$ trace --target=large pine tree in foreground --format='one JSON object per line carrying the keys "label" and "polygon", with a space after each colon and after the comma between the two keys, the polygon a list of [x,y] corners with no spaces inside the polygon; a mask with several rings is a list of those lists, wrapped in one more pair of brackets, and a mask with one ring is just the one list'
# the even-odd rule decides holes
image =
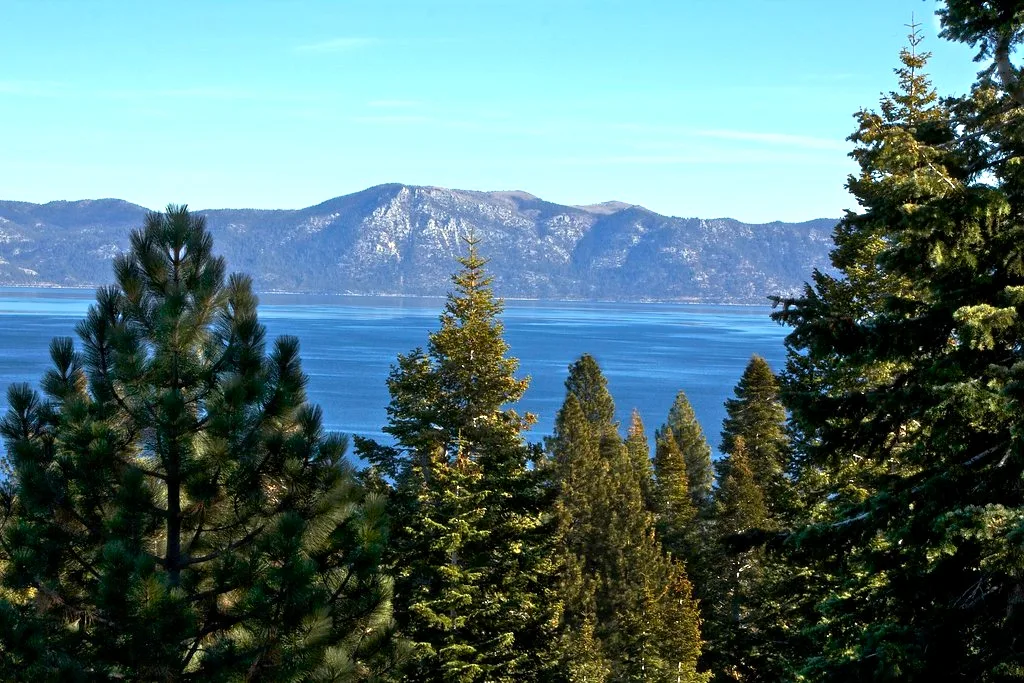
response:
{"label": "large pine tree in foreground", "polygon": [[463,268],[453,276],[454,291],[449,294],[438,330],[430,334],[427,349],[401,356],[388,381],[391,398],[385,431],[396,440],[393,447],[360,440],[360,450],[374,467],[367,475],[388,492],[391,533],[390,557],[396,577],[395,613],[399,627],[415,648],[402,677],[407,681],[514,681],[539,679],[547,669],[549,607],[546,597],[551,558],[549,529],[545,528],[547,497],[539,472],[529,466],[536,453],[522,438],[534,417],[517,413],[512,407],[524,394],[529,380],[515,378],[518,361],[510,357],[499,317],[503,302],[495,297],[475,240],[469,239],[469,254],[459,260]]}
{"label": "large pine tree in foreground", "polygon": [[970,96],[951,103],[940,102],[922,72],[928,55],[918,52],[919,35],[902,54],[898,90],[883,99],[879,113],[861,112],[854,156],[862,170],[848,183],[864,211],[847,215],[837,228],[832,258],[838,277],[818,273],[802,297],[787,302],[777,318],[793,327],[783,391],[797,431],[797,476],[807,522],[787,543],[790,575],[811,577],[804,602],[794,593],[788,598],[803,619],[803,675],[815,680],[1003,681],[1024,679],[1024,552],[1024,441],[1024,345],[1024,191],[1020,160],[1024,154],[1024,122],[1019,71],[1008,63],[1010,49],[1024,37],[1020,3],[950,2],[944,21],[948,35],[982,45],[982,56],[995,56],[997,69],[982,77]]}
{"label": "large pine tree in foreground", "polygon": [[0,545],[4,560],[0,598],[0,673],[5,680],[363,680],[373,677],[390,629],[390,586],[377,568],[384,540],[382,500],[364,494],[344,458],[345,440],[323,432],[319,409],[306,403],[296,339],[280,338],[268,354],[249,279],[236,274],[225,280],[225,262],[212,254],[212,241],[202,219],[172,205],[165,214],[149,214],[144,227],[131,235],[131,250],[115,261],[116,285],[102,289],[79,329],[80,348],[70,339],[55,339],[51,347],[53,366],[42,379],[42,397],[25,385],[13,385],[8,396],[10,409],[0,424],[13,474],[4,491]]}

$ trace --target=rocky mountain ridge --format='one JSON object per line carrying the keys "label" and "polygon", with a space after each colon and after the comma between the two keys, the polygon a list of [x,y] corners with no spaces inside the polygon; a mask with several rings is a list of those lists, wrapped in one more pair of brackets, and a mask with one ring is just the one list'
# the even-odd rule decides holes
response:
{"label": "rocky mountain ridge", "polygon": [[[735,220],[666,217],[635,205],[615,201],[587,206],[566,206],[548,202],[524,192],[481,192],[394,184],[377,186],[299,210],[203,209],[218,252],[227,258],[230,270],[251,273],[259,290],[344,294],[435,295],[447,291],[455,257],[465,251],[464,236],[475,234],[490,265],[498,295],[516,297],[764,303],[768,295],[796,292],[814,268],[826,268],[835,219],[819,219],[801,223],[745,224]],[[89,286],[111,280],[110,259],[127,247],[130,229],[140,226],[148,209],[120,200],[53,201],[44,205],[0,200],[0,284],[26,286]]]}

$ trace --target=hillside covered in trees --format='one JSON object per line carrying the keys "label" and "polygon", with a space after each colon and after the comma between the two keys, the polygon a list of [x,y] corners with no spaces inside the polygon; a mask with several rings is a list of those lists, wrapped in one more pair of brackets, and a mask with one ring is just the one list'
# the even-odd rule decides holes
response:
{"label": "hillside covered in trees", "polygon": [[[149,216],[114,262],[114,284],[100,290],[75,339],[55,339],[41,388],[13,386],[1,428],[9,473],[0,492],[0,675],[4,680],[275,681],[1024,681],[1024,175],[1024,80],[1011,58],[1024,36],[1024,11],[1015,4],[948,0],[941,12],[945,37],[975,45],[986,66],[969,96],[944,100],[932,89],[918,32],[900,56],[896,87],[875,111],[860,111],[852,138],[860,171],[848,183],[864,210],[848,214],[836,228],[829,272],[815,271],[799,296],[778,299],[774,318],[789,327],[787,364],[776,374],[760,356],[752,357],[726,406],[720,457],[715,458],[683,392],[665,416],[633,416],[628,426],[614,422],[614,402],[597,360],[585,354],[570,366],[553,436],[541,445],[523,436],[535,416],[516,409],[528,387],[503,336],[502,303],[477,240],[468,240],[435,331],[392,366],[386,442],[356,438],[357,466],[343,439],[322,430],[319,408],[306,403],[297,342],[265,339],[250,278],[227,273],[203,219],[178,206]],[[643,419],[660,424],[649,443]]]}

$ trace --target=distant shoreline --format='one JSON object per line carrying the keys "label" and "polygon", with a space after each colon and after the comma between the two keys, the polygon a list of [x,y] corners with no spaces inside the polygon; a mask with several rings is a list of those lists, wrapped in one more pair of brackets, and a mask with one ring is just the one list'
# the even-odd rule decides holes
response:
{"label": "distant shoreline", "polygon": [[[773,308],[766,295],[764,303],[684,299],[661,299],[657,298],[627,299],[550,298],[505,296],[498,296],[507,302],[527,303],[576,304],[650,304],[700,306],[728,306],[762,308]],[[446,295],[379,293],[347,293],[270,290],[255,290],[256,295],[321,297],[326,298],[370,298],[444,300]],[[50,284],[17,285],[9,284],[2,284],[0,291],[13,290],[27,291],[34,290],[48,290],[66,292],[94,293],[98,288],[107,285],[93,285],[71,286]]]}

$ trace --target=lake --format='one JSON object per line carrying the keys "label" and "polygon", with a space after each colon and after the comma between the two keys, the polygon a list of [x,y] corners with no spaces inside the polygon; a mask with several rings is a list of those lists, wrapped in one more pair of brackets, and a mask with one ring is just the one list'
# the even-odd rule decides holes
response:
{"label": "lake", "polygon": [[[528,436],[533,441],[551,433],[554,415],[563,400],[567,366],[583,353],[591,353],[603,367],[625,430],[633,407],[639,409],[650,434],[663,421],[677,391],[687,392],[711,445],[717,445],[724,412],[723,401],[728,398],[751,354],[759,353],[778,371],[784,358],[783,339],[787,330],[769,320],[769,307],[639,303],[507,301],[503,318],[512,354],[521,360],[520,373],[533,379],[519,410],[534,412],[540,418]],[[259,311],[270,338],[288,333],[300,338],[302,363],[309,378],[309,398],[322,406],[328,429],[381,438],[388,398],[385,380],[397,354],[425,345],[428,333],[436,328],[444,299],[422,298],[263,294]],[[48,344],[53,336],[74,336],[73,330],[93,299],[92,290],[0,288],[0,399],[4,404],[8,384],[25,381],[35,386],[49,365]]]}

